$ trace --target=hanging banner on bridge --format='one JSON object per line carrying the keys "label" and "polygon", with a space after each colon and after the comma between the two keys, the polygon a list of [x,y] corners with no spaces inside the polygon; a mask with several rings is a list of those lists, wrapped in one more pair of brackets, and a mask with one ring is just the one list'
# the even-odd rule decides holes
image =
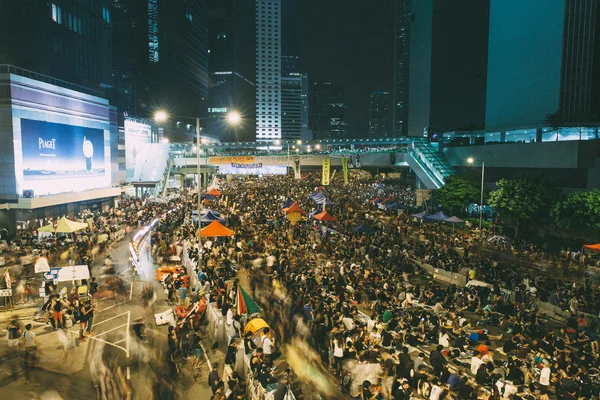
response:
{"label": "hanging banner on bridge", "polygon": [[344,181],[344,184],[347,185],[349,184],[349,180],[348,161],[349,161],[348,158],[342,158],[342,165]]}
{"label": "hanging banner on bridge", "polygon": [[218,157],[208,157],[208,163],[213,165],[234,164],[232,163],[239,164],[251,164],[255,163],[255,156],[222,156]]}
{"label": "hanging banner on bridge", "polygon": [[330,173],[331,159],[327,158],[322,160],[322,185],[326,186],[330,184]]}
{"label": "hanging banner on bridge", "polygon": [[231,166],[234,168],[261,168],[263,167],[263,163],[242,164],[238,163],[231,163]]}
{"label": "hanging banner on bridge", "polygon": [[301,162],[299,157],[297,157],[294,162],[294,167],[295,179],[297,180],[301,179]]}

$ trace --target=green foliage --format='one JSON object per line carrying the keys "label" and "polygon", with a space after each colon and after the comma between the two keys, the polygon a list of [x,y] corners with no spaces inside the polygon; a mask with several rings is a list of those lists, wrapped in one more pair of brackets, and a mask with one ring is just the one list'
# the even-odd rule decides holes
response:
{"label": "green foliage", "polygon": [[[498,189],[490,193],[488,203],[495,208],[502,218],[512,221],[517,229],[521,222],[542,221],[548,217],[552,208],[559,196],[559,190],[548,180],[538,175],[524,174],[520,174],[511,179],[500,179],[496,184]],[[515,236],[519,235],[517,230]]]}
{"label": "green foliage", "polygon": [[[470,223],[472,227],[478,227],[479,225],[479,218],[468,218],[464,220]],[[483,221],[482,219],[482,228],[485,229],[489,229],[492,227],[492,223],[484,219]]]}
{"label": "green foliage", "polygon": [[567,198],[562,201],[557,202],[553,208],[551,214],[554,221],[559,228],[568,229],[575,229],[586,232],[596,233],[600,233],[600,190],[595,188],[589,191],[573,193],[569,194]]}
{"label": "green foliage", "polygon": [[472,203],[479,203],[480,199],[480,190],[471,179],[468,175],[452,175],[446,179],[445,184],[441,189],[437,190],[435,194],[437,202],[442,205],[443,210],[448,214],[455,214],[464,215],[466,206]]}

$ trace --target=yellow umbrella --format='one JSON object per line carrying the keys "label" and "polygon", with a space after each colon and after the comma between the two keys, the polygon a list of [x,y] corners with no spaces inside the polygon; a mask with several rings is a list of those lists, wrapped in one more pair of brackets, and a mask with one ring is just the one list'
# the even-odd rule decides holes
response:
{"label": "yellow umbrella", "polygon": [[39,232],[55,232],[53,223],[51,223],[47,225],[39,228],[38,231]]}
{"label": "yellow umbrella", "polygon": [[84,229],[88,227],[88,223],[82,223],[70,220],[63,216],[58,222],[56,232],[59,233],[70,233],[78,231]]}

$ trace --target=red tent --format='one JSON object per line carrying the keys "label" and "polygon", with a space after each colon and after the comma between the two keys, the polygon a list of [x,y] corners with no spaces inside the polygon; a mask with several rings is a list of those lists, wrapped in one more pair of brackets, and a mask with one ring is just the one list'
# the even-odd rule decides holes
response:
{"label": "red tent", "polygon": [[199,236],[197,231],[197,236],[206,237],[215,237],[234,236],[235,232],[232,230],[227,228],[220,223],[216,220],[213,220],[208,226],[204,228],[199,231],[200,235]]}
{"label": "red tent", "polygon": [[589,250],[597,252],[600,252],[600,242],[599,244],[595,244],[585,245],[583,247]]}
{"label": "red tent", "polygon": [[221,196],[221,192],[220,192],[215,188],[211,189],[208,193],[209,194],[212,196],[216,197]]}
{"label": "red tent", "polygon": [[284,210],[286,214],[287,214],[295,212],[302,214],[307,214],[307,212],[300,208],[297,202],[294,202],[289,208],[285,209]]}
{"label": "red tent", "polygon": [[338,219],[330,215],[327,211],[323,211],[323,212],[313,215],[313,218],[320,221],[330,221],[334,222]]}

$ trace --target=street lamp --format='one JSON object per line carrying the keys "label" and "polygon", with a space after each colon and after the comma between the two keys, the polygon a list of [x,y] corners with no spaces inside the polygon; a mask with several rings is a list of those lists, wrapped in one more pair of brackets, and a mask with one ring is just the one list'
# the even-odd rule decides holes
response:
{"label": "street lamp", "polygon": [[[479,229],[481,235],[482,229],[482,216],[483,208],[484,186],[485,164],[483,160],[481,162],[481,191],[480,208]],[[472,157],[467,158],[467,163],[471,165],[475,163],[475,159]]]}

